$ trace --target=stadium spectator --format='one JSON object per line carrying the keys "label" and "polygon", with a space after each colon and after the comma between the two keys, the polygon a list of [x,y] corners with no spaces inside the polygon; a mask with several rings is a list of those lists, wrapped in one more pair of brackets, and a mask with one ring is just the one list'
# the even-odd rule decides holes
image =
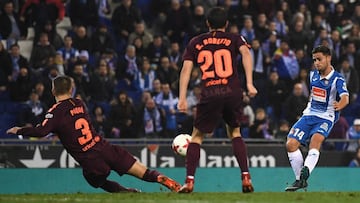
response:
{"label": "stadium spectator", "polygon": [[[12,67],[11,78],[8,79],[12,80],[16,80],[19,74],[20,67],[29,67],[29,63],[27,59],[20,53],[20,48],[18,44],[15,44],[11,45],[9,50],[10,56],[12,63]],[[1,60],[2,67],[4,68],[7,66],[7,62]]]}
{"label": "stadium spectator", "polygon": [[333,30],[331,33],[330,39],[331,39],[333,47],[329,47],[332,49],[333,53],[333,59],[332,63],[335,67],[339,64],[342,51],[343,47],[343,43],[341,37],[341,32],[340,34],[339,30]]}
{"label": "stadium spectator", "polygon": [[265,14],[263,13],[259,13],[257,16],[255,25],[254,26],[255,31],[255,35],[259,40],[262,44],[270,35],[270,32],[268,28],[268,20]]}
{"label": "stadium spectator", "polygon": [[353,124],[350,128],[349,131],[349,138],[351,141],[347,149],[349,151],[355,151],[360,145],[360,120],[359,118],[355,118],[357,119],[354,119]]}
{"label": "stadium spectator", "polygon": [[290,28],[289,32],[287,36],[289,39],[289,45],[292,50],[297,50],[301,49],[302,50],[306,50],[311,44],[311,34],[304,30],[304,25],[303,21],[297,21],[293,26],[295,27],[290,27]]}
{"label": "stadium spectator", "polygon": [[35,35],[41,34],[44,30],[45,25],[49,20],[54,28],[55,28],[58,23],[62,21],[65,15],[65,8],[63,2],[60,0],[27,0],[21,9],[20,16],[20,21],[25,22],[32,27],[34,27]]}
{"label": "stadium spectator", "polygon": [[123,51],[127,44],[130,33],[132,33],[135,29],[134,25],[142,20],[142,16],[140,11],[131,0],[122,0],[122,2],[119,6],[115,8],[114,12],[113,12],[111,20],[114,31],[115,39],[117,42],[117,49],[118,54],[122,54],[125,52]]}
{"label": "stadium spectator", "polygon": [[176,107],[178,100],[178,98],[171,91],[169,83],[165,83],[161,85],[161,91],[154,99],[157,106],[161,109],[164,114],[165,118],[164,135],[164,137],[172,138],[175,137],[176,130],[177,126],[176,121],[176,116],[177,110],[176,112]]}
{"label": "stadium spectator", "polygon": [[83,26],[90,31],[91,29],[96,27],[98,24],[99,15],[98,8],[99,8],[96,2],[100,2],[99,1],[93,0],[85,0],[81,1],[69,1],[68,4],[68,12],[72,26],[75,27]]}
{"label": "stadium spectator", "polygon": [[33,48],[30,59],[30,65],[32,72],[34,72],[36,76],[38,76],[42,74],[46,67],[48,63],[50,57],[54,57],[56,53],[56,51],[54,47],[49,41],[48,34],[43,32],[40,36],[39,40],[35,46]]}
{"label": "stadium spectator", "polygon": [[75,95],[80,95],[81,97],[84,101],[88,101],[89,85],[90,80],[89,75],[85,72],[83,64],[79,62],[76,62],[74,66],[72,72],[68,75],[71,76],[73,78],[75,86],[74,91],[75,91]]}
{"label": "stadium spectator", "polygon": [[[13,71],[12,63],[12,59],[10,55],[2,42],[0,40],[0,77],[3,85],[6,86],[7,83],[9,79],[11,79]],[[19,70],[14,70],[17,71]]]}
{"label": "stadium spectator", "polygon": [[267,93],[266,99],[268,103],[267,104],[267,109],[266,111],[269,116],[270,119],[274,122],[279,119],[281,118],[282,112],[282,105],[286,98],[288,94],[288,88],[283,80],[279,79],[279,77],[278,73],[273,71],[274,72],[270,72],[269,78],[267,82],[266,83],[266,95]]}
{"label": "stadium spectator", "polygon": [[66,69],[66,65],[65,67],[64,60],[62,54],[62,52],[58,51],[57,51],[55,56],[53,60],[54,64],[54,66],[56,66],[58,70],[60,75],[65,75]]}
{"label": "stadium spectator", "polygon": [[0,25],[1,29],[0,30],[0,39],[5,39],[9,41],[10,40],[14,42],[21,39],[25,39],[27,36],[27,28],[24,22],[20,21],[18,13],[14,10],[14,5],[12,1],[6,1],[3,6],[4,7],[1,7],[2,11],[0,17]]}
{"label": "stadium spectator", "polygon": [[228,16],[229,18],[229,22],[234,23],[236,23],[239,27],[243,27],[243,23],[245,19],[245,18],[251,17],[253,20],[257,13],[256,7],[255,9],[253,1],[249,0],[244,0],[240,1],[239,5],[235,4],[234,6],[233,1],[229,0],[226,3],[231,5],[229,11],[228,10],[229,14]]}
{"label": "stadium spectator", "polygon": [[251,45],[252,49],[250,50],[253,62],[253,72],[254,84],[256,88],[259,92],[257,96],[258,97],[255,97],[253,102],[255,107],[265,107],[266,97],[265,91],[266,87],[266,81],[268,77],[267,75],[269,71],[269,68],[270,62],[263,51],[260,46],[260,41],[256,38],[252,40]]}
{"label": "stadium spectator", "polygon": [[351,102],[352,102],[356,101],[359,91],[359,86],[360,81],[358,73],[356,69],[350,65],[348,58],[344,58],[341,63],[339,70],[340,73],[344,76],[349,93],[350,101]]}
{"label": "stadium spectator", "polygon": [[162,114],[160,109],[152,98],[150,98],[146,100],[146,102],[145,106],[139,113],[139,117],[142,122],[142,126],[141,130],[139,134],[141,137],[148,138],[159,138],[163,137],[163,132],[164,128],[163,128],[165,120],[164,116]]}
{"label": "stadium spectator", "polygon": [[18,125],[23,126],[27,126],[34,127],[42,122],[43,119],[48,109],[48,107],[39,99],[39,95],[34,91],[32,91],[29,96],[29,98],[25,103],[25,104],[20,112],[19,121],[18,120]]}
{"label": "stadium spectator", "polygon": [[310,86],[310,81],[308,80],[309,76],[309,70],[304,68],[301,68],[300,71],[299,76],[295,82],[296,83],[301,83],[303,91],[303,95],[308,98],[308,97],[310,93],[309,94]]}
{"label": "stadium spectator", "polygon": [[284,80],[285,84],[286,83],[287,87],[292,87],[293,83],[292,81],[298,77],[299,71],[299,65],[296,58],[294,51],[290,49],[287,39],[282,39],[280,45],[280,47],[275,51],[273,59],[273,65],[272,69],[278,73],[280,79]]}
{"label": "stadium spectator", "polygon": [[240,34],[245,37],[246,40],[250,42],[251,42],[256,38],[255,33],[255,31],[253,27],[253,22],[251,18],[252,17],[248,17],[244,18],[244,27],[240,30]]}
{"label": "stadium spectator", "polygon": [[187,38],[191,30],[191,18],[190,11],[180,3],[180,0],[171,0],[171,6],[169,10],[167,11],[166,16],[166,20],[164,24],[164,30],[166,34],[167,37],[169,38],[170,42],[175,42],[179,43],[179,44],[182,48],[184,44],[188,40]]}
{"label": "stadium spectator", "polygon": [[302,113],[305,108],[307,104],[308,98],[303,93],[303,85],[300,83],[296,83],[293,85],[293,89],[292,93],[288,96],[283,104],[284,118],[288,121],[291,126],[301,117]]}
{"label": "stadium spectator", "polygon": [[89,93],[90,101],[94,103],[100,102],[109,103],[113,96],[114,88],[115,84],[115,80],[114,76],[109,73],[109,69],[105,61],[101,61],[95,71],[90,77],[89,86]]}
{"label": "stadium spectator", "polygon": [[78,26],[75,31],[75,35],[73,38],[73,47],[79,51],[81,51],[85,50],[89,52],[91,52],[92,48],[92,45],[91,40],[89,36],[85,27],[83,26]]}
{"label": "stadium spectator", "polygon": [[143,47],[145,50],[153,40],[153,38],[152,34],[145,29],[146,27],[144,26],[146,26],[144,21],[138,21],[140,22],[136,22],[134,31],[130,33],[129,34],[128,40],[128,44],[132,44],[134,42],[135,38],[140,38],[142,39]]}
{"label": "stadium spectator", "polygon": [[136,57],[136,50],[134,46],[132,45],[128,45],[126,49],[126,53],[121,57],[120,58],[117,65],[116,73],[116,77],[119,82],[124,83],[124,87],[128,90],[134,90],[136,84],[137,76],[138,76],[141,62],[141,59]]}
{"label": "stadium spectator", "polygon": [[152,65],[158,65],[159,61],[162,56],[166,56],[168,53],[168,49],[166,45],[164,44],[163,39],[161,35],[155,35],[153,41],[148,47],[146,51],[146,56],[149,58]]}
{"label": "stadium spectator", "polygon": [[[64,43],[61,36],[59,34],[56,29],[56,27],[53,27],[52,23],[49,21],[47,21],[44,26],[43,31],[45,33],[48,35],[49,42],[54,46],[55,50],[57,50],[62,47]],[[34,41],[38,41],[38,37],[40,36],[35,36]]]}
{"label": "stadium spectator", "polygon": [[88,77],[93,74],[94,70],[94,66],[93,66],[91,61],[89,52],[86,50],[82,50],[79,54],[76,62],[75,63],[81,64],[83,67],[84,72],[87,77]]}
{"label": "stadium spectator", "polygon": [[28,100],[32,87],[34,83],[34,79],[31,73],[27,67],[20,67],[19,74],[16,80],[9,83],[10,97],[13,102],[24,102]]}
{"label": "stadium spectator", "polygon": [[160,58],[160,60],[159,65],[156,70],[156,75],[159,80],[160,80],[161,84],[169,84],[171,89],[174,90],[178,89],[177,88],[178,76],[178,72],[171,64],[168,56],[164,56]]}
{"label": "stadium spectator", "polygon": [[355,152],[355,154],[354,159],[351,160],[349,164],[349,167],[360,167],[360,147],[358,147]]}
{"label": "stadium spectator", "polygon": [[[298,49],[296,50],[295,51],[295,56],[299,65],[300,71],[301,72],[301,68],[302,69],[308,70],[311,69],[312,65],[312,63],[311,59],[306,53],[304,49]],[[298,73],[300,78],[300,74],[302,73]]]}
{"label": "stadium spectator", "polygon": [[271,127],[269,119],[264,109],[262,108],[258,108],[255,112],[255,118],[254,122],[252,126],[250,126],[249,133],[249,138],[255,138],[268,139],[272,139],[273,137],[272,127]]}
{"label": "stadium spectator", "polygon": [[96,58],[100,58],[101,54],[105,52],[108,49],[115,50],[114,41],[112,37],[112,35],[108,30],[108,29],[105,24],[100,24],[102,25],[99,25],[94,33],[92,33],[91,38],[91,42],[92,48],[91,52]]}
{"label": "stadium spectator", "polygon": [[136,57],[140,58],[147,57],[145,56],[146,54],[146,49],[144,48],[142,38],[138,37],[136,37],[133,41],[133,42],[128,45],[133,45],[135,48],[136,53]]}
{"label": "stadium spectator", "polygon": [[176,70],[179,71],[182,64],[181,58],[183,53],[181,52],[179,43],[175,42],[172,42],[170,45],[169,52],[168,57],[169,55],[169,59],[171,66],[172,67]]}
{"label": "stadium spectator", "polygon": [[156,78],[156,79],[153,80],[153,83],[152,87],[153,87],[151,91],[151,93],[152,97],[156,97],[161,91],[161,84],[160,80]]}
{"label": "stadium spectator", "polygon": [[277,9],[276,14],[273,20],[274,21],[276,26],[276,30],[279,36],[282,38],[286,37],[289,29],[286,23],[284,16],[284,12],[282,10],[278,10]]}
{"label": "stadium spectator", "polygon": [[[357,49],[354,42],[348,41],[350,42],[347,42],[345,50],[341,58],[340,59],[341,61],[346,58],[347,58],[349,63],[352,68],[353,66],[356,70],[360,70],[359,68],[360,66],[360,53],[357,53]],[[360,71],[358,71],[359,79],[360,77]]]}
{"label": "stadium spectator", "polygon": [[110,113],[108,119],[109,124],[110,122],[111,130],[111,135],[109,135],[113,138],[136,138],[137,133],[136,130],[137,130],[135,126],[137,113],[135,107],[133,103],[128,96],[126,92],[122,91],[115,97],[115,102],[111,107]]}
{"label": "stadium spectator", "polygon": [[278,127],[275,131],[274,138],[284,140],[285,143],[291,124],[290,126],[289,123],[287,120],[282,119],[279,122]]}
{"label": "stadium spectator", "polygon": [[91,116],[91,120],[96,132],[98,132],[99,135],[106,138],[111,138],[110,126],[106,116],[104,110],[101,106],[94,106]]}
{"label": "stadium spectator", "polygon": [[194,10],[193,10],[191,19],[191,23],[192,29],[190,38],[191,38],[196,35],[207,32],[208,30],[208,28],[206,26],[206,19],[204,6],[200,4],[195,4]]}
{"label": "stadium spectator", "polygon": [[346,41],[350,41],[354,42],[356,47],[360,47],[360,24],[353,24],[351,28],[351,30],[346,40]]}
{"label": "stadium spectator", "polygon": [[69,68],[70,67],[75,63],[79,54],[79,51],[75,48],[73,46],[73,41],[71,36],[70,35],[66,35],[64,38],[64,46],[59,49],[58,51],[60,51],[64,60],[65,69],[65,73],[68,74]]}
{"label": "stadium spectator", "polygon": [[276,31],[275,31],[270,32],[268,39],[267,37],[263,43],[262,41],[262,49],[267,57],[268,57],[267,61],[271,61],[273,56],[274,56],[275,51],[280,47],[280,40],[277,35]]}
{"label": "stadium spectator", "polygon": [[138,75],[136,78],[136,86],[142,91],[146,90],[147,91],[151,91],[153,88],[153,82],[156,77],[156,73],[155,72],[151,67],[150,62],[148,58],[144,57],[141,64],[140,69],[139,73],[138,71]]}
{"label": "stadium spectator", "polygon": [[344,117],[340,115],[339,119],[334,125],[330,133],[329,132],[328,140],[322,144],[324,145],[322,146],[324,150],[335,150],[342,151],[346,150],[346,149],[348,142],[332,141],[332,139],[347,140],[348,138],[348,131],[350,127],[347,121]]}

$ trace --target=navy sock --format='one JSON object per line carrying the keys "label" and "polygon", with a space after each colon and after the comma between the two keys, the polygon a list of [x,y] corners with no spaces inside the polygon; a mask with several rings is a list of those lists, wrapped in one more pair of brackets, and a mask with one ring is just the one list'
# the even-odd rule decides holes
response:
{"label": "navy sock", "polygon": [[236,137],[232,139],[232,143],[233,153],[235,156],[238,162],[239,166],[241,170],[241,172],[247,172],[249,171],[248,166],[247,157],[247,153],[246,146],[242,138],[243,137]]}

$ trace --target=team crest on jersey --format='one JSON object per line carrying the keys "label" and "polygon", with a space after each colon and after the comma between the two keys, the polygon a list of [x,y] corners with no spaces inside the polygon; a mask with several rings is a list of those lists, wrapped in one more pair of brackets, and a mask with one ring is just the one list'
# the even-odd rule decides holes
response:
{"label": "team crest on jersey", "polygon": [[322,102],[326,102],[327,93],[326,90],[318,87],[312,87],[312,91],[313,99],[316,101]]}
{"label": "team crest on jersey", "polygon": [[326,133],[328,130],[328,126],[329,128],[328,123],[324,123],[320,125],[320,129],[324,130]]}
{"label": "team crest on jersey", "polygon": [[51,113],[47,113],[45,116],[46,119],[50,119],[53,118],[53,114]]}

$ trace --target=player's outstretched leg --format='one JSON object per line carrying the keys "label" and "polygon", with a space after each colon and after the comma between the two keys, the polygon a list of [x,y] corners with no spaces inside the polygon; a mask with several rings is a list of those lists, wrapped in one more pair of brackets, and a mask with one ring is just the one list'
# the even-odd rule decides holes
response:
{"label": "player's outstretched leg", "polygon": [[194,183],[194,178],[192,177],[187,177],[185,181],[185,183],[180,189],[178,192],[179,193],[191,193],[193,191]]}
{"label": "player's outstretched leg", "polygon": [[250,174],[248,172],[244,172],[243,174],[242,172],[242,192],[245,193],[249,193],[254,192],[254,190],[251,180]]}

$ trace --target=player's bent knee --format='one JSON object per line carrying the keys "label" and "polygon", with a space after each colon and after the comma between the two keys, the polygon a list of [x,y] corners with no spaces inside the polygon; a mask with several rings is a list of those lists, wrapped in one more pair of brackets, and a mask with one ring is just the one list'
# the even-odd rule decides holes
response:
{"label": "player's bent knee", "polygon": [[296,139],[290,138],[289,138],[286,143],[286,148],[288,152],[293,152],[297,150],[299,148],[300,144]]}

